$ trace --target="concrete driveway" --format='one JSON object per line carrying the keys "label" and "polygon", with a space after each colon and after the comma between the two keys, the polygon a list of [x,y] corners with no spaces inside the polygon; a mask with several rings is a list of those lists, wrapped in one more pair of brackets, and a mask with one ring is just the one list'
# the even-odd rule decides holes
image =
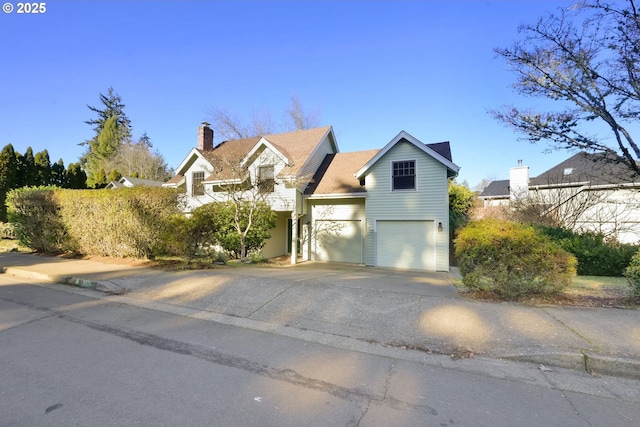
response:
{"label": "concrete driveway", "polygon": [[164,271],[90,261],[37,257],[21,254],[1,254],[0,262],[12,275],[20,272],[61,282],[85,285],[101,285],[102,289],[127,289],[127,294],[104,297],[125,303],[213,321],[294,336],[300,331],[317,333],[314,338],[323,341],[323,337],[348,338],[354,341],[421,350],[428,353],[457,354],[517,359],[581,369],[589,362],[599,372],[626,375],[640,378],[640,317],[637,310],[598,308],[527,306],[508,302],[497,303],[468,300],[457,295],[449,273],[433,273],[365,267],[346,264],[304,263],[294,266],[266,267],[257,265],[194,271]]}

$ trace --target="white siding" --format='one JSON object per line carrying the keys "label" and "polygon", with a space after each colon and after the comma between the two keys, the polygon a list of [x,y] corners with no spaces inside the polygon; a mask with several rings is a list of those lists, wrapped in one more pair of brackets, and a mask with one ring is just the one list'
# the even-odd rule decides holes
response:
{"label": "white siding", "polygon": [[[449,271],[449,241],[448,188],[447,169],[443,164],[423,152],[410,143],[400,141],[371,167],[366,177],[367,198],[366,203],[366,241],[365,264],[370,265],[376,265],[376,251],[375,220],[394,220],[433,221],[436,227],[441,222],[444,231],[436,231],[435,239],[436,249],[435,269],[439,271]],[[391,161],[416,160],[416,191],[392,191],[391,180]]]}
{"label": "white siding", "polygon": [[210,186],[205,185],[205,195],[193,196],[192,192],[193,182],[193,172],[204,172],[204,178],[206,179],[212,172],[212,167],[208,162],[199,156],[195,156],[195,161],[192,163],[184,174],[186,186],[185,209],[186,212],[190,212],[198,207],[209,203],[212,201],[211,196],[207,193],[210,193]]}

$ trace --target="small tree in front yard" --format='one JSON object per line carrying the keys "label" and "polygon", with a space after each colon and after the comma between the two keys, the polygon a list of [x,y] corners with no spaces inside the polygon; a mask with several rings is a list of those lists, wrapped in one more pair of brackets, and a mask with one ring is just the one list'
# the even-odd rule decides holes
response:
{"label": "small tree in front yard", "polygon": [[215,231],[211,235],[212,239],[216,241],[227,251],[235,253],[239,258],[246,258],[247,254],[252,251],[260,250],[271,236],[269,232],[276,224],[276,213],[272,211],[269,205],[264,202],[215,202],[197,209],[205,212],[213,219]]}
{"label": "small tree in front yard", "polygon": [[510,299],[532,294],[551,294],[556,293],[569,286],[576,273],[576,261],[575,257],[559,247],[548,238],[531,227],[508,221],[492,219],[485,219],[477,221],[473,221],[460,231],[456,240],[456,256],[465,286],[473,290],[491,291],[502,297]]}

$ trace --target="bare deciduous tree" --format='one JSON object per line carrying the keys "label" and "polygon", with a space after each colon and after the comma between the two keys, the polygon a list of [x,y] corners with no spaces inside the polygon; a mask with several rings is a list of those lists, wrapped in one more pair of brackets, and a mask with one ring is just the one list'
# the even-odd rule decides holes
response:
{"label": "bare deciduous tree", "polygon": [[[560,9],[554,14],[550,13],[532,25],[522,25],[519,30],[523,37],[510,48],[495,50],[505,60],[518,79],[513,88],[519,94],[551,100],[557,103],[559,110],[539,112],[510,106],[492,113],[495,118],[525,135],[530,142],[548,141],[555,148],[606,152],[619,159],[634,172],[640,173],[640,149],[632,137],[629,126],[637,123],[640,113],[640,18],[634,0],[626,0],[623,4],[592,0],[578,3],[571,9]],[[601,129],[609,132],[609,136],[598,135]]]}
{"label": "bare deciduous tree", "polygon": [[306,112],[303,108],[298,98],[294,96],[291,99],[291,105],[285,112],[283,121],[280,123],[275,123],[272,115],[269,110],[252,108],[249,120],[225,107],[214,107],[209,111],[210,120],[216,132],[216,136],[221,138],[224,141],[229,140],[250,138],[255,136],[266,135],[278,132],[284,132],[307,129],[318,126],[320,114],[317,110],[313,110]]}
{"label": "bare deciduous tree", "polygon": [[[622,199],[615,194],[621,190],[615,187],[603,188],[586,184],[581,186],[567,185],[560,182],[550,182],[545,185],[534,186],[511,200],[509,207],[503,207],[503,213],[510,219],[520,222],[556,227],[560,227],[578,232],[592,231],[601,233],[608,238],[612,238],[626,232],[633,231],[634,221],[630,221],[640,202],[637,191],[631,190]],[[636,198],[636,204],[630,203],[632,198]]]}

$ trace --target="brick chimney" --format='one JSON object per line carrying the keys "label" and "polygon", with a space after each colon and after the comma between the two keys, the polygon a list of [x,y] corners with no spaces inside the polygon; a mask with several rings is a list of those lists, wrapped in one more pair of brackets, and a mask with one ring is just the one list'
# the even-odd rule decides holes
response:
{"label": "brick chimney", "polygon": [[214,132],[209,126],[210,124],[206,122],[202,122],[202,125],[198,129],[198,144],[197,148],[202,151],[209,151],[213,150],[213,146]]}

